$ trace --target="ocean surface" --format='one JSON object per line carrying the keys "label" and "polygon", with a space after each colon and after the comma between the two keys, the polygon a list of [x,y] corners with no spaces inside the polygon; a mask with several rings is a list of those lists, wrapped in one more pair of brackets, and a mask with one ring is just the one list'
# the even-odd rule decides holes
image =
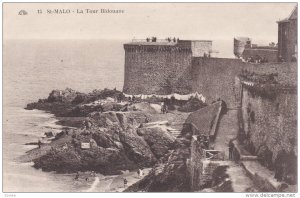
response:
{"label": "ocean surface", "polygon": [[[89,182],[85,183],[74,182],[73,175],[61,174],[43,172],[32,167],[32,163],[21,163],[18,158],[34,147],[23,145],[29,142],[36,142],[45,132],[52,131],[60,131],[62,127],[55,124],[56,120],[54,116],[45,112],[36,110],[24,110],[27,103],[34,102],[41,98],[46,98],[52,89],[64,89],[68,87],[83,92],[88,92],[95,89],[112,88],[122,89],[124,77],[124,54],[123,43],[129,41],[115,40],[5,40],[3,50],[3,192],[67,192],[90,191],[105,191],[105,184],[102,185]],[[225,41],[213,41],[213,49],[218,50],[217,57],[233,57],[233,45],[232,40]]]}

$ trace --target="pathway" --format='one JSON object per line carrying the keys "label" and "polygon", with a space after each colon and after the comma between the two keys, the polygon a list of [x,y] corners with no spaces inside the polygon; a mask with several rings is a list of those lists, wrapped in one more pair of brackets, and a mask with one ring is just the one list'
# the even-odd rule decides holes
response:
{"label": "pathway", "polygon": [[227,168],[226,172],[229,176],[232,183],[232,187],[234,192],[257,192],[256,188],[253,186],[255,186],[252,180],[248,177],[246,172],[243,167],[231,161],[231,162],[228,169]]}
{"label": "pathway", "polygon": [[253,182],[247,175],[247,174],[244,168],[238,164],[233,161],[229,161],[229,157],[228,146],[230,140],[236,138],[239,129],[237,115],[238,117],[238,109],[234,108],[231,108],[220,119],[219,127],[216,136],[214,143],[214,149],[216,150],[220,150],[225,152],[225,159],[222,163],[229,166],[226,172],[229,176],[232,183],[232,187],[234,192],[257,192],[257,191]]}
{"label": "pathway", "polygon": [[217,150],[225,151],[225,159],[229,159],[228,147],[229,141],[237,136],[239,128],[238,125],[238,121],[237,116],[238,110],[234,109],[230,109],[232,110],[227,111],[227,113],[221,116],[219,126],[214,143],[214,149]]}

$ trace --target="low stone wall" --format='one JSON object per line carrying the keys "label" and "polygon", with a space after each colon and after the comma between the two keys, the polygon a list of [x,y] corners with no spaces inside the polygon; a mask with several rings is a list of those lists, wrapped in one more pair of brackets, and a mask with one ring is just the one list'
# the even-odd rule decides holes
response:
{"label": "low stone wall", "polygon": [[191,157],[188,164],[190,172],[191,183],[191,187],[192,191],[198,191],[211,185],[211,184],[213,180],[213,174],[216,169],[220,166],[222,161],[216,160],[207,160],[204,155],[205,151],[201,148],[200,144],[197,140],[197,136],[193,136],[192,138],[191,145]]}
{"label": "low stone wall", "polygon": [[185,122],[185,125],[189,124],[193,124],[197,129],[196,133],[193,133],[193,135],[197,135],[214,136],[217,129],[217,125],[219,121],[221,112],[222,110],[222,103],[223,102],[219,101],[208,106],[198,110],[190,114]]}
{"label": "low stone wall", "polygon": [[282,192],[287,185],[282,184],[284,183],[278,182],[277,183],[276,179],[274,179],[274,173],[269,170],[261,165],[256,161],[245,161],[241,162],[242,167],[243,166],[246,171],[248,175],[253,181],[253,182],[257,188],[263,192]]}

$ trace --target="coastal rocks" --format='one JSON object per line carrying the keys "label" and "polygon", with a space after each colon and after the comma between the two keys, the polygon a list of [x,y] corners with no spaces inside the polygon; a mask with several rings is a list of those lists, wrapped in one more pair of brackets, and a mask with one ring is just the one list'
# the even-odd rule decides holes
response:
{"label": "coastal rocks", "polygon": [[71,103],[53,102],[49,103],[51,102],[43,101],[45,102],[36,102],[28,104],[27,105],[25,109],[30,110],[36,109],[41,110],[52,113],[53,114],[59,117],[63,117],[69,114],[72,110],[73,106]]}
{"label": "coastal rocks", "polygon": [[131,160],[136,162],[139,166],[144,166],[148,167],[154,164],[157,160],[155,156],[152,152],[145,140],[137,134],[135,129],[133,128],[129,128],[125,131],[121,131],[120,134],[120,140],[124,147],[125,147],[125,151],[127,155]]}
{"label": "coastal rocks", "polygon": [[[113,101],[116,99],[119,100],[124,99],[124,95],[120,91],[107,89],[101,90],[95,90],[91,93],[87,94],[77,92],[69,88],[63,90],[53,90],[49,95],[47,99],[39,99],[38,102],[34,102],[27,105],[25,109],[30,110],[37,109],[46,111],[52,113],[56,116],[61,117],[77,117],[86,116],[90,113],[96,111],[118,111],[124,106]],[[98,103],[98,99],[99,100],[103,101],[103,104]]]}
{"label": "coastal rocks", "polygon": [[[48,111],[62,118],[62,123],[76,123],[76,128],[64,130],[63,132],[56,134],[53,140],[40,148],[36,148],[30,159],[34,162],[34,168],[40,168],[45,171],[55,171],[59,173],[71,173],[79,171],[93,171],[105,174],[118,174],[122,171],[153,166],[156,162],[167,162],[172,152],[175,143],[175,139],[167,130],[167,126],[146,125],[153,119],[158,121],[161,116],[160,111],[156,106],[152,106],[148,103],[135,103],[128,105],[127,101],[117,103],[122,95],[121,93],[115,90],[94,91],[89,94],[84,94],[67,89],[64,91],[55,90],[50,93],[49,97],[36,103],[28,104],[27,109],[39,109]],[[172,172],[172,164],[169,173],[175,177],[176,171]],[[126,111],[120,111],[125,104],[128,107]],[[170,177],[164,176],[167,180]]]}
{"label": "coastal rocks", "polygon": [[71,102],[76,98],[78,94],[82,94],[80,93],[75,91],[69,88],[64,89],[66,90],[53,90],[49,95],[47,101],[50,102]]}
{"label": "coastal rocks", "polygon": [[138,182],[127,188],[124,192],[190,192],[190,180],[187,166],[185,160],[189,155],[189,151],[188,147],[182,147],[177,149],[169,155],[169,158],[166,164],[157,164],[148,175]]}
{"label": "coastal rocks", "polygon": [[123,149],[123,145],[121,144],[120,143],[119,135],[119,131],[114,129],[100,128],[97,130],[93,130],[92,137],[96,142],[98,146],[100,146],[104,148],[114,148]]}
{"label": "coastal rocks", "polygon": [[[100,128],[97,130],[77,130],[72,136],[72,140],[62,146],[52,147],[51,151],[44,155],[33,160],[35,168],[40,168],[44,171],[55,171],[59,173],[69,173],[79,171],[95,171],[104,174],[119,174],[121,170],[132,170],[141,167],[148,167],[152,165],[156,162],[156,158],[143,138],[137,135],[134,129],[128,129],[124,131],[120,128],[114,129]],[[83,143],[90,145],[87,147],[83,147]],[[55,140],[60,142],[60,139]],[[53,145],[56,145],[54,140]]]}
{"label": "coastal rocks", "polygon": [[41,157],[34,160],[34,168],[40,168],[44,171],[52,171],[54,170],[58,173],[70,173],[80,171],[95,171],[99,172],[103,174],[120,174],[121,170],[131,169],[135,169],[137,166],[126,157],[120,150],[109,148],[96,147],[86,150],[74,149],[74,147],[70,146],[66,149],[53,149],[47,154]]}
{"label": "coastal rocks", "polygon": [[[44,155],[34,159],[34,167],[39,168],[45,171],[55,171],[61,173],[91,170],[99,172],[103,174],[119,174],[120,171],[131,170],[141,167],[151,167],[157,160],[144,138],[137,134],[136,129],[139,124],[134,118],[134,116],[126,116],[131,114],[120,112],[94,112],[86,118],[84,127],[80,129],[75,129],[67,133],[63,132],[57,134],[53,142],[49,143],[52,149]],[[62,138],[66,138],[68,136],[71,140],[62,145],[55,146]]]}
{"label": "coastal rocks", "polygon": [[46,132],[44,133],[47,138],[50,138],[54,136],[52,132],[50,131],[51,132]]}
{"label": "coastal rocks", "polygon": [[104,113],[98,112],[94,112],[90,114],[88,118],[92,123],[94,127],[104,127],[106,128],[110,126],[116,126],[120,127],[125,130],[128,126],[137,127],[146,122],[149,120],[149,116],[145,113],[141,112],[117,112],[111,111],[109,112],[102,112]]}
{"label": "coastal rocks", "polygon": [[146,141],[157,158],[159,158],[161,157],[168,152],[169,149],[172,148],[174,141],[175,143],[175,138],[166,130],[165,130],[160,127],[153,127],[149,128],[139,128],[137,132],[138,134],[139,135],[143,137],[145,141]]}

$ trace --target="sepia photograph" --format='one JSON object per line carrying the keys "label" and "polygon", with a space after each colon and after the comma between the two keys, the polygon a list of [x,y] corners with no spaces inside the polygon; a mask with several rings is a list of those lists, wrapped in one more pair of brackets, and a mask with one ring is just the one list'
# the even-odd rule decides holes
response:
{"label": "sepia photograph", "polygon": [[97,2],[89,3],[3,2],[2,7],[2,183],[2,191],[8,197],[15,197],[15,193],[108,193],[191,192],[204,196],[216,193],[244,193],[243,197],[271,197],[272,193],[281,193],[282,197],[295,197],[298,192],[297,75],[298,47],[297,34],[298,3],[261,2],[177,3],[173,2],[157,3],[144,2],[136,3],[109,3]]}

